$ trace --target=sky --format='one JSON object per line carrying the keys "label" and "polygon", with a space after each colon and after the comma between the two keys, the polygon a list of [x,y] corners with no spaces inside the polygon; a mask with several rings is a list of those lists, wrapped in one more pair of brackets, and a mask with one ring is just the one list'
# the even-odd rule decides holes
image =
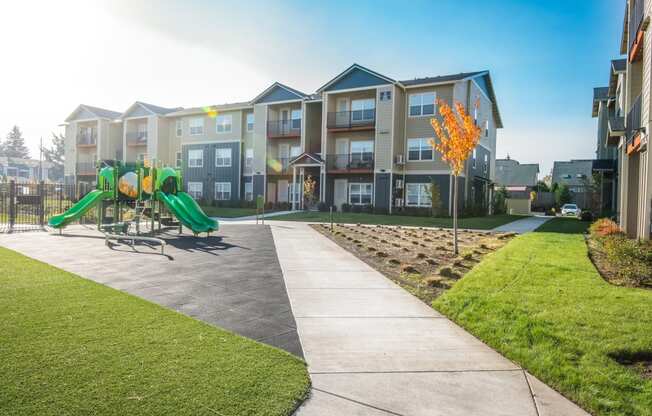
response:
{"label": "sky", "polygon": [[595,157],[597,120],[590,117],[593,87],[608,85],[609,61],[618,57],[625,0],[553,0],[323,1],[255,1],[89,0],[25,1],[13,0],[4,2],[0,28],[0,137],[4,137],[14,124],[22,128],[33,157],[38,157],[38,144],[41,136],[46,144],[77,105],[83,103],[122,112],[137,100],[168,107],[190,107],[250,100],[276,80],[304,92],[311,93],[354,62],[398,80],[480,70],[490,70],[504,126],[498,133],[497,158],[508,156],[523,163],[540,163],[541,177],[550,172],[554,160]]}

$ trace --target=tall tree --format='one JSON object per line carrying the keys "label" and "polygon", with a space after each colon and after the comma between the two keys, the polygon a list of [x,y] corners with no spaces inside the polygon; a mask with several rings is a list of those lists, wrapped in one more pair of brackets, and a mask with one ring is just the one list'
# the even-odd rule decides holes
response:
{"label": "tall tree", "polygon": [[8,157],[23,158],[29,158],[29,150],[25,145],[25,141],[20,130],[18,126],[14,126],[9,132],[3,145],[3,152],[4,156]]}
{"label": "tall tree", "polygon": [[[453,185],[453,219],[454,241],[454,254],[458,254],[457,220],[458,214],[458,176],[463,172],[466,160],[477,145],[481,135],[481,130],[476,124],[473,117],[469,115],[464,106],[459,102],[454,103],[455,111],[444,100],[437,100],[439,114],[442,118],[441,122],[436,118],[431,118],[431,125],[436,134],[436,138],[430,140],[430,145],[442,155],[442,160],[448,164],[452,172],[454,180]],[[476,102],[476,109],[480,103]]]}
{"label": "tall tree", "polygon": [[58,134],[52,133],[52,142],[50,147],[42,146],[41,150],[43,153],[44,159],[52,164],[52,167],[49,172],[50,175],[53,180],[57,180],[62,178],[64,174],[64,163],[65,159],[64,138],[63,134]]}

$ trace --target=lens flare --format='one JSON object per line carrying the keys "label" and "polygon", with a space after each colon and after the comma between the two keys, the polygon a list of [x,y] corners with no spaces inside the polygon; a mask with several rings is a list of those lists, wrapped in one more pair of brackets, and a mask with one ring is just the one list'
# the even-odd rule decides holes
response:
{"label": "lens flare", "polygon": [[216,118],[218,114],[218,112],[215,108],[211,107],[202,107],[203,111],[205,112],[208,117],[212,118]]}
{"label": "lens flare", "polygon": [[275,159],[269,159],[267,162],[268,167],[278,173],[281,172],[282,168],[282,166],[281,162]]}

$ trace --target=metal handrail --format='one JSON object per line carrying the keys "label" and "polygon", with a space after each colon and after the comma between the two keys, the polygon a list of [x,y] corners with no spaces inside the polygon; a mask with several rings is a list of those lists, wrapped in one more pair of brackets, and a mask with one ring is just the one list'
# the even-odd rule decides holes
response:
{"label": "metal handrail", "polygon": [[329,112],[327,116],[327,128],[343,128],[366,127],[375,126],[376,112],[374,107],[373,109],[355,110],[349,111]]}

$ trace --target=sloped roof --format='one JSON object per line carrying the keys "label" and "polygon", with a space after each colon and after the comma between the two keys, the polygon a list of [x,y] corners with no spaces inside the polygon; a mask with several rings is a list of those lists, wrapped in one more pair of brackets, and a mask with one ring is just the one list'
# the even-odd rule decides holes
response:
{"label": "sloped roof", "polygon": [[132,111],[138,107],[142,108],[148,112],[153,115],[165,115],[177,111],[182,110],[182,107],[171,108],[167,108],[139,101],[134,102],[127,110],[120,115],[120,118],[124,118],[128,116]]}
{"label": "sloped roof", "polygon": [[495,183],[501,186],[535,186],[538,178],[539,168],[539,164],[521,164],[517,161],[513,159],[496,159],[495,176]]}
{"label": "sloped roof", "polygon": [[620,59],[616,59],[611,61],[612,63],[612,70],[615,72],[622,72],[626,71],[626,66],[627,60],[624,58]]}
{"label": "sloped roof", "polygon": [[435,76],[420,78],[415,78],[410,80],[398,81],[403,85],[407,87],[417,86],[427,84],[445,83],[458,81],[477,76],[489,72],[487,71],[475,71],[477,72],[472,72],[453,74],[447,75]]}
{"label": "sloped roof", "polygon": [[194,115],[207,113],[211,111],[232,111],[236,110],[249,109],[253,108],[249,102],[238,102],[236,103],[229,103],[214,105],[188,108],[166,114],[167,117],[172,117]]}
{"label": "sloped roof", "polygon": [[606,101],[609,97],[609,87],[596,87],[593,94],[592,117],[597,117],[598,113],[600,102]]}
{"label": "sloped roof", "polygon": [[102,119],[108,119],[113,120],[119,118],[121,114],[118,112],[106,109],[88,105],[81,104],[64,120],[67,122],[74,119],[74,116],[81,111],[85,111],[95,116],[95,118]]}
{"label": "sloped roof", "polygon": [[593,163],[593,159],[579,159],[581,160],[561,161],[555,161],[553,165],[552,178],[552,183],[564,184],[571,186],[581,186],[585,185],[585,181],[591,179]]}
{"label": "sloped roof", "polygon": [[626,59],[617,59],[611,61],[610,71],[609,78],[609,93],[608,91],[609,96],[615,96],[617,87],[618,75],[622,73],[626,72]]}
{"label": "sloped roof", "polygon": [[320,93],[337,82],[345,77],[349,74],[355,71],[361,71],[368,74],[373,77],[385,83],[389,83],[394,84],[396,81],[393,79],[365,67],[356,63],[354,63],[349,67],[330,80],[316,91]]}
{"label": "sloped roof", "polygon": [[[280,89],[285,91],[288,99],[295,99],[300,100],[305,98],[309,96],[309,95],[297,90],[290,87],[279,82],[274,82],[274,83],[253,99],[250,102],[252,105],[262,100],[266,97],[271,94],[276,90]],[[276,100],[279,101],[286,101],[284,100]]]}

